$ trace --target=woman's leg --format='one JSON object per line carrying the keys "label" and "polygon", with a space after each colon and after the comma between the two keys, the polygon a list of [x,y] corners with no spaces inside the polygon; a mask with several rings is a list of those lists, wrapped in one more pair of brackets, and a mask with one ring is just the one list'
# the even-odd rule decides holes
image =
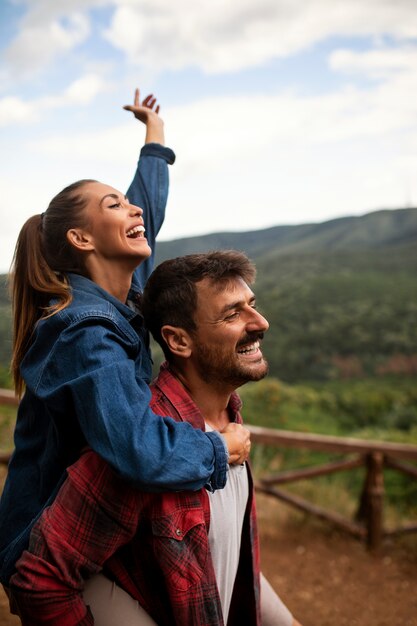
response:
{"label": "woman's leg", "polygon": [[132,597],[114,583],[101,574],[94,576],[86,582],[85,588],[83,596],[86,603],[89,607],[94,617],[95,626],[113,626],[116,624],[123,624],[123,626],[157,626],[156,623]]}
{"label": "woman's leg", "polygon": [[265,577],[261,574],[261,606],[262,626],[292,626],[294,622],[291,614]]}

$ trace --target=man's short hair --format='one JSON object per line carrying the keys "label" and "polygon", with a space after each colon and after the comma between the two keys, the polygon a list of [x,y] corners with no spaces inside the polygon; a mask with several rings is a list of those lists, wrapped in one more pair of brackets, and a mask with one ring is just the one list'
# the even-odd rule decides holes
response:
{"label": "man's short hair", "polygon": [[161,335],[161,330],[164,325],[170,325],[182,328],[191,334],[196,330],[194,316],[197,306],[197,283],[207,278],[221,290],[232,279],[241,278],[249,285],[253,284],[256,276],[255,266],[243,252],[232,250],[227,250],[187,255],[168,260],[160,264],[153,272],[149,278],[145,287],[142,299],[142,311],[146,325],[163,350],[166,358],[170,360],[170,353]]}

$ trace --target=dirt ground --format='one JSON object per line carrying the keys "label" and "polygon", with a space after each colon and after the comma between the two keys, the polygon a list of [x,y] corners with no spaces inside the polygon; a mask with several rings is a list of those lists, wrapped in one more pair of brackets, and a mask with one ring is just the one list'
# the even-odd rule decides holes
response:
{"label": "dirt ground", "polygon": [[[417,534],[401,537],[384,544],[379,556],[370,555],[362,544],[346,535],[288,511],[283,505],[265,496],[258,495],[258,508],[261,542],[262,570],[303,626],[417,626]],[[9,615],[5,595],[0,592],[0,626],[18,626],[21,621]]]}
{"label": "dirt ground", "polygon": [[258,496],[258,511],[260,519],[261,549],[262,568],[265,575],[303,626],[417,626],[417,534],[405,536],[384,544],[378,556],[371,555],[363,544],[347,535],[300,515],[283,513],[283,504],[264,496]]}

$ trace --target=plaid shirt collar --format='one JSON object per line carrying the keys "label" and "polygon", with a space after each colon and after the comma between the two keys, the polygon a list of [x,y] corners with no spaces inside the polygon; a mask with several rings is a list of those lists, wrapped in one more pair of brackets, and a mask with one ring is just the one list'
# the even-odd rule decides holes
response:
{"label": "plaid shirt collar", "polygon": [[[195,428],[205,430],[205,420],[199,409],[180,381],[171,370],[168,363],[164,362],[161,366],[159,374],[151,386],[153,393],[153,404],[159,404],[163,399],[159,396],[164,396],[167,401],[175,408],[177,421],[187,421]],[[230,397],[228,405],[229,416],[232,422],[242,423],[240,413],[242,402],[238,394],[234,391]]]}

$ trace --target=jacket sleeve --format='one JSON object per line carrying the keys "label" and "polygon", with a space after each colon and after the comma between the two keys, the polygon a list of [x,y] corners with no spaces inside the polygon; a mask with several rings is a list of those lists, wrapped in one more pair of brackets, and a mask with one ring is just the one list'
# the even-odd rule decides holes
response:
{"label": "jacket sleeve", "polygon": [[16,574],[10,579],[11,606],[20,616],[23,626],[40,626],[44,624],[50,626],[90,626],[95,622],[83,599],[84,580],[101,570],[104,563],[117,549],[130,541],[135,534],[141,509],[140,494],[129,487],[93,451],[87,451],[68,471],[68,476],[52,505],[46,509],[32,530],[29,546],[16,564]]}
{"label": "jacket sleeve", "polygon": [[171,149],[155,143],[144,144],[141,151],[135,176],[127,192],[127,196],[130,202],[142,208],[147,240],[152,250],[152,255],[137,268],[134,280],[136,287],[142,288],[151,272],[154,264],[155,246],[155,239],[164,221],[169,187],[169,181],[168,164],[173,164],[175,160],[175,154]]}
{"label": "jacket sleeve", "polygon": [[132,338],[127,338],[110,320],[93,318],[89,316],[61,332],[54,350],[60,355],[57,359],[52,352],[36,388],[36,394],[58,413],[62,406],[72,407],[88,445],[102,457],[123,477],[135,486],[147,491],[155,492],[185,490],[196,490],[206,486],[212,490],[223,487],[226,481],[227,469],[227,451],[222,437],[217,433],[205,433],[184,422],[179,423],[169,417],[158,416],[150,409],[151,393],[147,382],[143,377],[138,359],[132,355]]}

